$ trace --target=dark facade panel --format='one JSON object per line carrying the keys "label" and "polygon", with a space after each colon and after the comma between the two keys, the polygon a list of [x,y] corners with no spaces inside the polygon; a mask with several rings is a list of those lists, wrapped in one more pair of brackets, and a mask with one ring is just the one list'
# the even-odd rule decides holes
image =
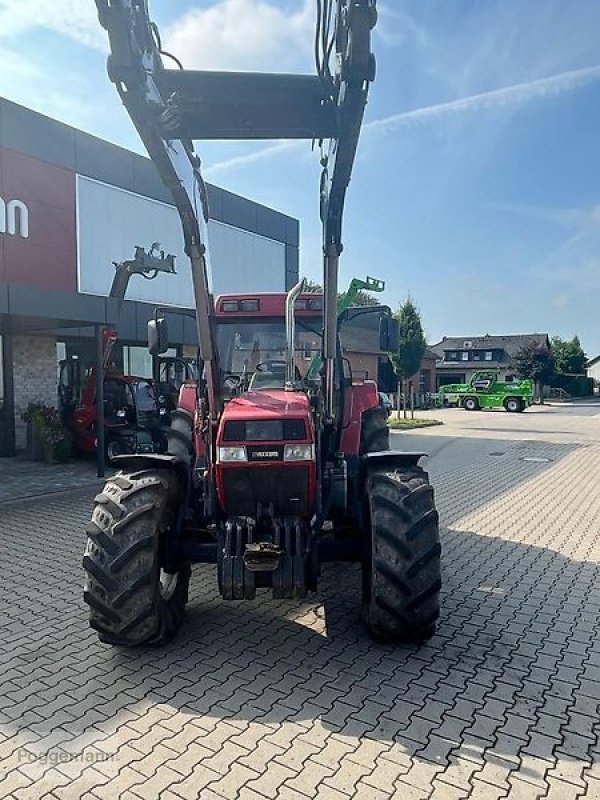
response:
{"label": "dark facade panel", "polygon": [[261,233],[257,228],[257,209],[255,204],[243,198],[228,192],[222,196],[222,209],[223,217],[221,221],[233,226],[241,228],[252,232]]}
{"label": "dark facade panel", "polygon": [[148,197],[172,204],[172,196],[159,177],[157,172],[153,165],[149,160],[132,153],[133,175],[133,182],[132,191]]}
{"label": "dark facade panel", "polygon": [[56,320],[61,320],[84,324],[105,323],[105,305],[104,298],[84,295],[52,289],[39,289],[34,287],[11,284],[8,290],[8,312],[12,315],[16,315],[36,317],[51,317]]}
{"label": "dark facade panel", "polygon": [[195,319],[191,317],[183,317],[183,338],[182,343],[186,345],[197,346],[198,342],[196,323]]}
{"label": "dark facade panel", "polygon": [[286,288],[289,289],[296,284],[299,279],[299,251],[297,246],[286,244],[285,249]]}
{"label": "dark facade panel", "polygon": [[5,283],[0,283],[0,314],[8,314],[9,309],[8,298],[8,285]]}
{"label": "dark facade panel", "polygon": [[68,169],[75,170],[75,129],[65,125],[50,118],[19,105],[0,98],[0,142],[3,146]]}
{"label": "dark facade panel", "polygon": [[298,220],[294,218],[285,216],[286,225],[285,242],[290,245],[297,247],[299,247],[299,230],[300,226]]}
{"label": "dark facade panel", "polygon": [[283,242],[287,242],[287,232],[286,217],[275,211],[265,206],[256,205],[256,232],[265,237]]}
{"label": "dark facade panel", "polygon": [[75,136],[76,155],[75,168],[77,172],[88,177],[125,189],[132,191],[134,184],[134,174],[132,154],[122,148],[107,142],[102,142],[90,135],[77,130]]}

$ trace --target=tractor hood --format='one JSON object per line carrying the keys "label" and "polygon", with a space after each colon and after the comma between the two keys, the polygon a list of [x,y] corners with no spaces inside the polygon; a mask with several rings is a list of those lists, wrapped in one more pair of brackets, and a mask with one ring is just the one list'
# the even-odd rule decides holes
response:
{"label": "tractor hood", "polygon": [[227,420],[274,419],[278,419],[291,417],[308,419],[310,415],[310,406],[308,398],[304,393],[279,389],[264,389],[255,391],[250,391],[229,401],[226,405],[222,417]]}

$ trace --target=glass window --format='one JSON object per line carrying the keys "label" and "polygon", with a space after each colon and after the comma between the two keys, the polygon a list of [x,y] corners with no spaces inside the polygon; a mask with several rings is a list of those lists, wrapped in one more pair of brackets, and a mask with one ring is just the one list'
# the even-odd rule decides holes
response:
{"label": "glass window", "polygon": [[485,354],[485,359],[486,361],[490,361],[492,360],[493,352],[491,351],[486,351]]}
{"label": "glass window", "polygon": [[463,361],[467,361],[469,360],[469,356],[468,352],[464,351],[461,354],[461,358]]}
{"label": "glass window", "polygon": [[[231,323],[219,323],[217,330],[217,339],[222,368],[226,371],[238,374],[245,372],[252,373],[256,368],[257,364],[265,362],[284,362],[287,346],[284,320],[263,321],[257,318],[257,320]],[[309,352],[320,352],[321,320],[296,319],[296,350],[302,361],[306,360]]]}
{"label": "glass window", "polygon": [[[152,358],[146,346],[133,346],[123,345],[123,366],[124,374],[139,377],[148,378],[152,378]],[[175,348],[169,348],[164,355],[166,357],[170,356],[175,357],[177,353]]]}

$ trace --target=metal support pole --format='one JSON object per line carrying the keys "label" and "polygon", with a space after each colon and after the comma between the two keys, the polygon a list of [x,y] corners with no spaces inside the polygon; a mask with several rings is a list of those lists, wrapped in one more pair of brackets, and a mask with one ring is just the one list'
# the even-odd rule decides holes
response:
{"label": "metal support pole", "polygon": [[95,325],[96,351],[96,362],[95,366],[96,386],[96,421],[97,459],[97,477],[105,477],[105,443],[104,420],[104,356],[103,325]]}
{"label": "metal support pole", "polygon": [[0,424],[2,428],[0,432],[0,456],[14,456],[16,452],[15,444],[14,393],[13,372],[14,368],[13,359],[13,335],[9,328],[1,334],[2,350],[0,361],[0,369],[3,369],[4,389],[4,406],[0,411]]}

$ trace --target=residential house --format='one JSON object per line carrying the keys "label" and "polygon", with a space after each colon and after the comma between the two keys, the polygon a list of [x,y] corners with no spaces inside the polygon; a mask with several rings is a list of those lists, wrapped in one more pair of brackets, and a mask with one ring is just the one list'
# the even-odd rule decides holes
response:
{"label": "residential house", "polygon": [[531,334],[443,337],[441,341],[429,347],[436,355],[436,387],[453,383],[467,383],[475,371],[488,368],[498,368],[500,380],[509,380],[515,376],[511,368],[512,359],[516,352],[533,341],[539,348],[550,349],[549,335],[542,333]]}
{"label": "residential house", "polygon": [[587,362],[586,367],[586,371],[587,377],[592,378],[596,387],[600,385],[600,354]]}

